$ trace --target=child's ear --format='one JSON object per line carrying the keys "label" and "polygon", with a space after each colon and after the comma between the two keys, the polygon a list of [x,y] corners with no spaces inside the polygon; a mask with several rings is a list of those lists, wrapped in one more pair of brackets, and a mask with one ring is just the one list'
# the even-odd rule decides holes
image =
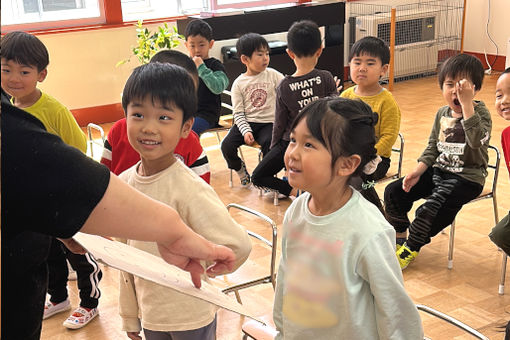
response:
{"label": "child's ear", "polygon": [[347,157],[340,157],[336,162],[335,167],[337,175],[342,176],[350,176],[357,169],[361,162],[361,159],[359,155],[355,154],[352,155]]}
{"label": "child's ear", "polygon": [[188,137],[194,122],[194,118],[193,117],[184,122],[182,127],[181,130],[181,138],[186,138]]}
{"label": "child's ear", "polygon": [[241,62],[246,65],[247,64],[249,63],[249,57],[243,54],[242,54],[240,58]]}
{"label": "child's ear", "polygon": [[213,39],[211,39],[209,43],[209,49],[211,49],[213,47],[215,40]]}
{"label": "child's ear", "polygon": [[47,70],[45,67],[45,69],[40,72],[39,71],[38,78],[38,82],[43,82],[45,79],[47,75]]}
{"label": "child's ear", "polygon": [[315,57],[319,58],[322,53],[323,49],[323,48],[322,44],[321,46],[315,53]]}
{"label": "child's ear", "polygon": [[286,52],[293,61],[295,58],[295,54],[287,48],[286,51]]}
{"label": "child's ear", "polygon": [[386,64],[382,66],[381,71],[381,77],[386,75],[386,72],[387,74],[389,68],[389,64]]}

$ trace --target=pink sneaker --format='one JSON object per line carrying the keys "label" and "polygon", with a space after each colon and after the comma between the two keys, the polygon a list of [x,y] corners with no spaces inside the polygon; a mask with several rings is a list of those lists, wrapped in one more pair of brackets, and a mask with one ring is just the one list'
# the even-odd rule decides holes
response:
{"label": "pink sneaker", "polygon": [[64,326],[70,329],[78,329],[83,327],[86,325],[94,318],[98,315],[98,308],[93,308],[89,310],[82,307],[77,307],[74,311],[63,323],[63,327]]}

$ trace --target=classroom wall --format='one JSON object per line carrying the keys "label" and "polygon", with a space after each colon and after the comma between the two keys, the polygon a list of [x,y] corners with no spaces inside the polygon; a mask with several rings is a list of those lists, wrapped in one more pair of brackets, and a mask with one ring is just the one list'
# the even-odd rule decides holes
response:
{"label": "classroom wall", "polygon": [[[131,53],[130,48],[136,41],[136,34],[134,26],[116,28],[40,35],[39,37],[46,45],[50,52],[50,61],[48,78],[39,87],[54,96],[71,109],[76,109],[115,104],[120,102],[120,97],[124,84],[132,69],[139,64],[134,56],[130,62],[119,67],[115,66],[118,61],[129,57]],[[465,51],[483,53],[484,49],[490,54],[496,54],[496,49],[488,39],[485,30],[488,13],[487,1],[467,0],[466,32],[464,47]],[[499,47],[499,56],[505,57],[510,30],[506,13],[510,13],[510,0],[491,0],[492,6],[489,27],[489,31],[493,39]],[[394,6],[410,2],[401,0],[371,0],[366,3],[392,5]],[[220,49],[222,45],[235,43],[231,40],[215,44],[211,52],[212,56],[220,58]],[[177,49],[185,52],[184,44]],[[159,25],[148,25],[149,29],[153,29]]]}

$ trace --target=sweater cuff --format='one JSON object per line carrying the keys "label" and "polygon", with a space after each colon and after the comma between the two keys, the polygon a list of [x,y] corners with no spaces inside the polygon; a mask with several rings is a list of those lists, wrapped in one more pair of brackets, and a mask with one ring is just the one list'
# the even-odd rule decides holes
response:
{"label": "sweater cuff", "polygon": [[474,114],[474,115],[466,120],[462,120],[461,122],[464,128],[464,130],[467,130],[475,126],[477,126],[479,125],[481,120],[480,118],[481,117],[476,114]]}
{"label": "sweater cuff", "polygon": [[142,330],[141,323],[139,318],[130,318],[122,317],[122,330],[126,332],[138,332]]}
{"label": "sweater cuff", "polygon": [[206,63],[203,63],[199,65],[197,69],[199,76],[200,76],[209,69],[205,64]]}

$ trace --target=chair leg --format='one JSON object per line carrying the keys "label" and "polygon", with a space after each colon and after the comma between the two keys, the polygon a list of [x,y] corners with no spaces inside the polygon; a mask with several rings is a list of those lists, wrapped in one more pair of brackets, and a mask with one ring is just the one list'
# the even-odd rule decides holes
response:
{"label": "chair leg", "polygon": [[236,301],[237,300],[239,304],[243,304],[242,303],[239,292],[237,290],[235,291],[234,292],[236,297]]}
{"label": "chair leg", "polygon": [[492,195],[493,202],[493,206],[495,222],[495,225],[497,225],[499,221],[498,212],[497,200],[496,199],[495,192],[493,192],[493,197]]}
{"label": "chair leg", "polygon": [[221,140],[220,136],[219,131],[216,131],[216,135],[218,142],[219,146],[221,144]]}
{"label": "chair leg", "polygon": [[230,169],[230,173],[229,186],[231,189],[233,186],[233,171],[234,170]]}
{"label": "chair leg", "polygon": [[503,252],[502,256],[501,271],[501,276],[499,285],[498,289],[498,293],[501,295],[503,295],[504,294],[505,278],[506,273],[507,257],[506,253]]}
{"label": "chair leg", "polygon": [[279,192],[277,191],[275,191],[274,194],[274,202],[273,202],[275,206],[278,206],[279,205],[279,201],[278,196]]}
{"label": "chair leg", "polygon": [[449,243],[448,262],[448,269],[452,269],[453,267],[453,254],[454,246],[455,226],[455,220],[451,223],[450,230]]}

